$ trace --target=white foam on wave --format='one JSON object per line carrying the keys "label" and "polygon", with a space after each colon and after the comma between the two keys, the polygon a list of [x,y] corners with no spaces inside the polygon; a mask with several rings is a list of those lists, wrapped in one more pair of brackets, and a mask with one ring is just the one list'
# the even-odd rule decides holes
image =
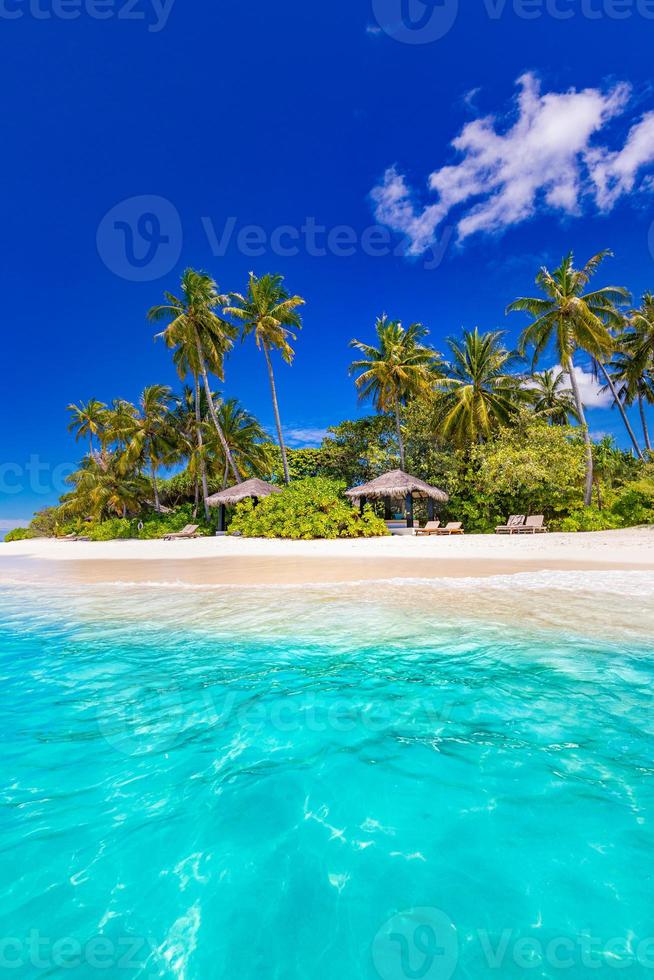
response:
{"label": "white foam on wave", "polygon": [[88,583],[54,583],[50,580],[31,580],[0,576],[0,587],[40,587],[46,589],[99,592],[108,589],[121,591],[152,590],[195,592],[294,592],[346,590],[385,586],[417,586],[442,591],[500,590],[537,592],[553,590],[578,593],[622,595],[634,597],[648,597],[654,595],[654,573],[646,571],[570,571],[542,570],[489,576],[447,577],[404,576],[322,582],[250,584],[230,583],[192,583],[179,580],[111,580]]}

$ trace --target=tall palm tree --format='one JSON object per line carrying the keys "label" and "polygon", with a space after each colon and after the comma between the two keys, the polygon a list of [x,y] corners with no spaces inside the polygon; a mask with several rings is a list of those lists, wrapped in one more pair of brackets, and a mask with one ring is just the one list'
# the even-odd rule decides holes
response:
{"label": "tall palm tree", "polygon": [[546,416],[552,425],[567,425],[570,417],[577,418],[576,406],[572,389],[567,386],[567,374],[562,370],[550,369],[542,372],[532,374],[529,380],[529,393],[532,400],[534,411],[538,414]]}
{"label": "tall palm tree", "polygon": [[515,413],[519,404],[527,400],[528,394],[520,385],[520,378],[508,372],[517,357],[504,346],[502,330],[480,333],[476,327],[473,331],[464,331],[462,340],[452,338],[447,341],[453,357],[447,375],[440,383],[444,407],[446,412],[443,422],[443,435],[460,445],[484,441],[498,425],[507,424]]}
{"label": "tall palm tree", "polygon": [[93,437],[97,436],[100,442],[105,428],[107,417],[106,412],[107,406],[94,398],[85,403],[81,401],[79,405],[73,404],[68,405],[67,409],[72,417],[67,430],[75,433],[76,442],[83,437],[89,437],[89,452],[92,453],[94,449]]}
{"label": "tall palm tree", "polygon": [[157,472],[161,465],[172,460],[175,448],[174,434],[172,428],[171,408],[174,400],[172,390],[167,385],[155,384],[145,388],[140,397],[138,410],[133,414],[129,430],[125,430],[126,447],[121,459],[122,468],[126,473],[133,467],[149,466],[151,475],[155,509],[157,513],[161,512],[158,489]]}
{"label": "tall palm tree", "polygon": [[187,365],[194,379],[202,378],[212,420],[230,467],[238,483],[240,478],[214,408],[208,376],[210,370],[219,380],[224,381],[224,358],[233,345],[236,329],[214,311],[226,303],[226,296],[219,294],[215,281],[206,273],[188,269],[183,274],[180,285],[181,297],[177,297],[170,293],[164,293],[165,303],[151,308],[147,315],[151,322],[169,321],[165,330],[160,335],[169,347],[181,351],[179,362]]}
{"label": "tall palm tree", "polygon": [[421,343],[428,335],[428,331],[421,323],[412,323],[406,330],[399,320],[390,320],[385,313],[377,319],[375,326],[378,346],[370,345],[355,339],[349,345],[364,355],[350,364],[350,374],[358,374],[354,381],[361,400],[371,398],[377,411],[394,414],[402,470],[406,468],[405,449],[401,425],[401,406],[414,396],[431,391],[435,380],[440,362],[440,355],[432,348]]}
{"label": "tall palm tree", "polygon": [[197,378],[193,386],[185,385],[173,413],[178,456],[186,459],[188,471],[193,480],[195,489],[193,517],[197,515],[201,486],[203,496],[205,516],[209,520],[209,508],[206,501],[209,496],[206,463],[206,441],[204,437],[205,424],[202,413],[202,400],[199,382]]}
{"label": "tall palm tree", "polygon": [[266,361],[285,482],[289,484],[289,473],[279,409],[271,353],[277,349],[286,363],[291,365],[295,352],[288,341],[297,339],[295,331],[301,329],[302,324],[298,309],[306,301],[298,295],[291,296],[283,286],[283,276],[275,274],[266,274],[258,278],[251,271],[246,295],[231,293],[231,305],[225,307],[224,314],[235,317],[242,325],[242,338],[252,334],[259,349],[263,351]]}
{"label": "tall palm tree", "polygon": [[647,292],[643,295],[640,307],[629,312],[628,319],[630,333],[627,345],[629,353],[642,376],[639,386],[638,398],[639,408],[647,448],[651,453],[651,445],[647,425],[645,410],[645,402],[652,404],[651,394],[654,387],[654,294]]}
{"label": "tall palm tree", "polygon": [[654,374],[645,367],[645,363],[642,357],[639,343],[640,339],[636,333],[628,332],[621,339],[620,347],[611,364],[613,378],[616,384],[619,399],[625,405],[630,406],[637,402],[638,404],[645,446],[650,454],[652,449],[646,415],[645,405],[654,405]]}
{"label": "tall palm tree", "polygon": [[572,252],[564,257],[559,267],[551,272],[543,266],[535,280],[544,295],[539,297],[520,297],[507,307],[507,312],[522,311],[529,313],[535,319],[522,333],[519,346],[521,351],[533,345],[533,362],[534,366],[550,342],[554,340],[561,365],[569,376],[574,396],[577,416],[582,427],[586,453],[586,472],[584,500],[587,507],[592,502],[593,476],[592,444],[574,366],[575,353],[580,349],[595,358],[601,366],[613,350],[614,342],[609,328],[620,320],[614,304],[628,301],[629,292],[622,287],[608,286],[592,292],[584,292],[589,281],[603,260],[612,253],[606,250],[594,256],[579,270],[574,268]]}

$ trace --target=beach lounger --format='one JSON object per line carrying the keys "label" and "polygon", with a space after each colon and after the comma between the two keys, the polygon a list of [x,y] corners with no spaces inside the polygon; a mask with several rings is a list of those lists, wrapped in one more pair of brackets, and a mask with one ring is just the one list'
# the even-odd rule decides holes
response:
{"label": "beach lounger", "polygon": [[516,529],[516,533],[530,534],[545,533],[549,530],[544,524],[544,515],[528,516],[525,523],[523,526]]}
{"label": "beach lounger", "polygon": [[199,525],[187,525],[182,531],[168,534],[164,536],[164,540],[189,539],[197,537],[197,532],[199,528]]}
{"label": "beach lounger", "polygon": [[431,535],[437,533],[440,527],[440,520],[427,521],[424,528],[416,528],[416,535]]}
{"label": "beach lounger", "polygon": [[497,534],[511,534],[513,533],[525,524],[525,515],[511,515],[506,525],[496,527],[495,532]]}
{"label": "beach lounger", "polygon": [[461,535],[465,533],[462,527],[462,522],[449,522],[446,526],[435,530],[434,534],[441,535]]}

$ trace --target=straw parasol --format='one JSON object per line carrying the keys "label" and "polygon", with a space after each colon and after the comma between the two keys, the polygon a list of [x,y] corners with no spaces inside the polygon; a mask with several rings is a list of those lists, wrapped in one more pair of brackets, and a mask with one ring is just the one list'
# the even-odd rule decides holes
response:
{"label": "straw parasol", "polygon": [[446,503],[449,499],[447,493],[399,469],[384,474],[369,483],[347,490],[345,496],[354,501],[358,501],[362,507],[369,500],[385,499],[387,506],[387,515],[390,508],[390,501],[394,499],[402,499],[406,501],[407,521],[409,527],[413,527],[413,499],[427,499],[430,520],[432,519],[434,503]]}
{"label": "straw parasol", "polygon": [[276,493],[281,493],[281,488],[265,482],[259,479],[254,478],[226,489],[207,498],[206,502],[209,507],[220,507],[220,530],[224,531],[225,515],[225,507],[234,505],[246,499],[251,498],[256,502],[260,499]]}

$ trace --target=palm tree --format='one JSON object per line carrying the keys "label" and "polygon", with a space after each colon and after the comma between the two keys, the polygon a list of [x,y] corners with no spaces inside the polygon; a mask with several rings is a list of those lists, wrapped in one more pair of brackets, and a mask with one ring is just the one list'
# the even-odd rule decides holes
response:
{"label": "palm tree", "polygon": [[224,305],[227,298],[219,293],[215,281],[206,273],[188,269],[183,274],[180,286],[181,299],[168,292],[164,293],[165,303],[151,308],[147,318],[153,322],[168,320],[168,326],[159,336],[163,337],[168,347],[183,351],[179,359],[185,363],[195,379],[202,377],[211,417],[224,452],[236,480],[240,482],[238,471],[224,437],[212,402],[208,377],[209,369],[219,380],[224,381],[224,358],[233,345],[236,329],[215,312],[216,308]]}
{"label": "palm tree", "polygon": [[174,400],[172,390],[166,385],[156,384],[145,388],[139,400],[139,408],[132,416],[129,430],[125,430],[126,447],[120,461],[124,472],[128,472],[134,465],[139,466],[149,465],[151,475],[155,509],[157,513],[161,512],[158,489],[157,474],[158,468],[164,463],[172,460],[175,448],[175,441],[172,429],[171,407]]}
{"label": "palm tree", "polygon": [[377,411],[394,414],[402,470],[406,468],[405,449],[401,426],[400,408],[412,397],[431,391],[437,375],[440,355],[432,348],[422,344],[429,332],[421,323],[412,323],[406,330],[400,321],[389,319],[385,313],[377,319],[375,326],[378,342],[377,347],[354,339],[349,344],[364,355],[350,364],[350,374],[359,373],[354,381],[361,400],[371,397]]}
{"label": "palm tree", "polygon": [[604,359],[613,351],[614,343],[609,327],[620,321],[614,305],[628,300],[629,293],[623,287],[609,286],[585,294],[585,288],[600,264],[611,252],[603,251],[592,257],[581,270],[574,269],[572,252],[564,257],[559,267],[552,272],[543,266],[536,278],[536,283],[545,295],[540,297],[520,297],[507,307],[507,312],[522,311],[529,313],[535,319],[522,333],[519,346],[522,353],[530,344],[534,347],[533,360],[534,366],[550,342],[554,340],[562,368],[569,376],[575,400],[576,414],[582,428],[586,452],[586,472],[584,500],[587,507],[592,502],[593,476],[592,444],[574,366],[575,352],[582,350],[594,357],[603,370]]}
{"label": "palm tree", "polygon": [[251,271],[246,295],[231,293],[232,304],[224,309],[224,314],[234,317],[242,323],[242,338],[253,334],[258,348],[263,350],[267,365],[279,445],[283,466],[285,483],[289,484],[289,473],[270,351],[278,350],[286,363],[291,364],[295,353],[288,340],[296,340],[296,331],[301,329],[302,323],[297,308],[305,304],[305,300],[298,295],[291,296],[283,286],[283,276],[274,274],[266,274],[258,278]]}
{"label": "palm tree", "polygon": [[[259,476],[268,472],[272,464],[265,431],[257,419],[242,406],[236,398],[217,401],[216,409],[225,437],[242,477]],[[223,490],[227,485],[228,471],[226,458],[223,467]],[[220,444],[215,447],[220,457]]]}
{"label": "palm tree", "polygon": [[654,294],[648,292],[643,295],[640,308],[631,310],[628,315],[630,325],[634,332],[637,341],[636,346],[639,357],[642,357],[649,370],[654,364]]}
{"label": "palm tree", "polygon": [[100,441],[105,428],[106,420],[106,405],[94,398],[85,403],[81,402],[79,405],[71,404],[67,406],[67,411],[71,412],[72,417],[67,430],[75,433],[76,442],[83,437],[89,437],[89,452],[92,453],[94,448],[93,437],[97,436]]}
{"label": "palm tree", "polygon": [[629,311],[628,320],[631,331],[628,343],[629,352],[642,376],[637,396],[647,449],[651,452],[651,446],[647,426],[644,403],[652,404],[652,392],[654,388],[654,294],[648,292],[643,295],[640,308]]}
{"label": "palm tree", "polygon": [[67,477],[65,481],[75,488],[61,499],[61,514],[79,517],[91,517],[99,521],[111,516],[125,517],[130,513],[138,513],[148,497],[150,490],[148,481],[136,471],[126,473],[117,454],[97,453],[85,459],[79,470]]}
{"label": "palm tree", "polygon": [[643,433],[645,446],[648,452],[652,450],[645,409],[646,404],[650,405],[654,404],[654,375],[645,366],[641,351],[640,338],[636,332],[627,332],[622,337],[619,349],[612,362],[612,376],[616,384],[619,399],[624,405],[632,406],[637,400]]}
{"label": "palm tree", "polygon": [[440,382],[443,402],[446,412],[443,422],[443,435],[450,438],[459,445],[485,441],[497,426],[509,423],[521,401],[527,401],[528,393],[520,387],[519,378],[508,371],[517,357],[504,346],[502,330],[480,333],[476,327],[474,331],[464,331],[462,341],[452,338],[447,341],[453,356],[447,376]]}
{"label": "palm tree", "polygon": [[[193,378],[193,388],[191,389],[185,386],[182,398],[182,415],[185,408],[190,408],[189,395],[192,400],[193,408],[193,418],[192,429],[194,436],[196,449],[193,455],[193,463],[196,464],[202,488],[205,517],[209,519],[209,508],[206,501],[209,494],[208,487],[204,446],[204,414],[202,410],[202,404],[206,404],[206,393],[203,398],[198,374],[193,372],[192,365],[189,361],[187,345],[179,344],[173,352],[173,360],[180,378],[184,380],[190,373]],[[194,517],[197,512],[197,501],[196,499]],[[195,351],[195,347],[191,347],[191,354]]]}
{"label": "palm tree", "polygon": [[576,407],[573,392],[566,384],[567,376],[563,370],[550,369],[532,375],[529,381],[529,393],[532,400],[534,411],[538,414],[546,416],[552,425],[568,425],[570,416],[577,418]]}
{"label": "palm tree", "polygon": [[203,433],[205,426],[202,416],[200,387],[197,380],[192,388],[186,384],[173,412],[178,456],[187,459],[188,471],[193,480],[195,489],[193,517],[197,515],[201,486],[203,494],[205,517],[209,519],[209,508],[206,501],[209,496],[206,467],[206,448]]}

